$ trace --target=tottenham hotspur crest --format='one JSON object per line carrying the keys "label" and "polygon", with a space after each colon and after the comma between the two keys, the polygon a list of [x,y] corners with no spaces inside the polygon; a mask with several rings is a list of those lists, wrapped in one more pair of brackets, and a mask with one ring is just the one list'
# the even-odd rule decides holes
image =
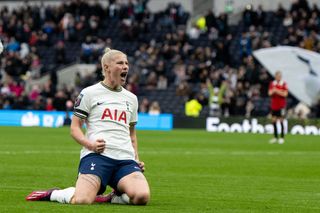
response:
{"label": "tottenham hotspur crest", "polygon": [[129,105],[130,106],[128,101],[126,101],[126,105],[127,111],[130,111]]}
{"label": "tottenham hotspur crest", "polygon": [[90,170],[94,170],[95,168],[96,163],[95,165],[92,161]]}

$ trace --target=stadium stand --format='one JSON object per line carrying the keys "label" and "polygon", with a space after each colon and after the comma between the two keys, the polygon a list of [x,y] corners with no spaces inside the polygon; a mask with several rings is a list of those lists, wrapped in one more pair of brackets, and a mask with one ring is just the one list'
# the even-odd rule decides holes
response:
{"label": "stadium stand", "polygon": [[[19,109],[66,110],[72,108],[72,103],[80,89],[101,79],[101,67],[98,60],[105,46],[121,50],[128,54],[131,68],[127,88],[139,96],[140,101],[146,99],[151,103],[155,101],[159,103],[162,113],[172,113],[179,116],[184,116],[184,104],[192,94],[196,94],[203,107],[200,117],[209,115],[207,82],[208,78],[215,88],[219,89],[221,116],[265,116],[269,113],[267,92],[268,82],[273,78],[252,58],[252,51],[260,48],[280,45],[292,45],[319,52],[320,48],[320,11],[316,5],[310,6],[306,0],[300,0],[292,4],[291,9],[287,11],[280,4],[277,11],[264,11],[262,7],[255,9],[248,5],[242,14],[242,18],[236,26],[228,24],[228,14],[222,14],[217,16],[211,12],[204,14],[206,27],[198,26],[196,22],[191,27],[187,27],[192,20],[189,15],[180,4],[170,3],[164,11],[152,13],[148,10],[147,1],[132,1],[128,4],[120,4],[111,0],[106,8],[99,4],[88,4],[85,0],[63,2],[57,6],[31,6],[27,3],[22,7],[10,11],[5,6],[0,10],[0,36],[6,48],[1,57],[0,109]],[[97,63],[95,76],[78,77],[75,88],[57,89],[57,71],[69,63]],[[49,73],[51,79],[43,85],[36,85],[28,94],[24,86],[27,78],[37,78]],[[320,103],[311,109],[310,117],[320,117]],[[287,107],[292,108],[299,102],[290,95]]]}

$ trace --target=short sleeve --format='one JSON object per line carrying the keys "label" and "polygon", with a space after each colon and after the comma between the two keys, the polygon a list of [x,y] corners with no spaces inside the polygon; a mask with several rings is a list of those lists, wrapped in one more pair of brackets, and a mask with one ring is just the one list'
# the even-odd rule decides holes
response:
{"label": "short sleeve", "polygon": [[130,124],[136,124],[138,121],[138,102],[137,97],[135,97],[134,102],[132,115],[130,120]]}
{"label": "short sleeve", "polygon": [[90,108],[90,97],[88,93],[84,90],[83,89],[77,98],[74,104],[74,115],[80,118],[85,119],[89,116]]}

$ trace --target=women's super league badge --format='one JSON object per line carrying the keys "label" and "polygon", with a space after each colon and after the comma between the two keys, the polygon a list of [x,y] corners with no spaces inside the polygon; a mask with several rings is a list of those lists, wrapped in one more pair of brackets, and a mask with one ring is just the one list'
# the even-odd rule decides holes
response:
{"label": "women's super league badge", "polygon": [[80,105],[83,95],[84,94],[78,94],[80,95],[76,98],[75,103],[75,107],[78,107]]}

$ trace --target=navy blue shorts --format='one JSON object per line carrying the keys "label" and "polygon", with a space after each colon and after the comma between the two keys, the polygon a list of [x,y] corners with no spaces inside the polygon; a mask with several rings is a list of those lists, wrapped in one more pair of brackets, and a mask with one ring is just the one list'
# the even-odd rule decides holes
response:
{"label": "navy blue shorts", "polygon": [[96,153],[92,153],[87,155],[80,160],[79,169],[79,173],[84,174],[91,174],[95,175],[99,177],[101,181],[101,186],[98,194],[102,194],[105,192],[107,185],[111,186],[112,188],[117,189],[117,185],[121,178],[130,174],[134,172],[142,172],[137,162],[133,160],[117,160],[110,158],[104,156]]}

